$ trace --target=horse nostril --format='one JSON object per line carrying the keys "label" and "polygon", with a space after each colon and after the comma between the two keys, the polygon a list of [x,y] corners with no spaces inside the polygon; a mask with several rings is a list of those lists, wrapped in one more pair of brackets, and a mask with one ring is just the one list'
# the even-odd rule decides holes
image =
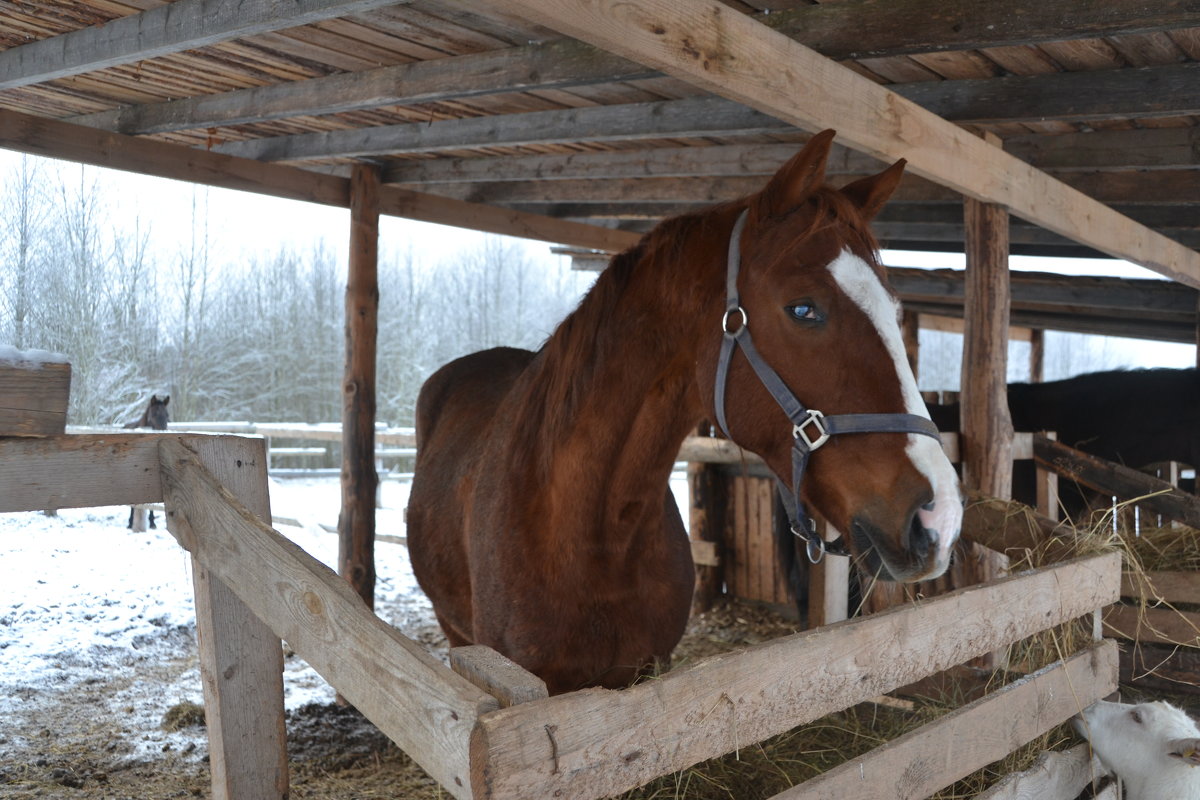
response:
{"label": "horse nostril", "polygon": [[940,537],[938,531],[933,529],[924,527],[919,515],[914,515],[912,520],[909,538],[909,549],[912,554],[923,560],[927,558],[931,551],[935,550]]}

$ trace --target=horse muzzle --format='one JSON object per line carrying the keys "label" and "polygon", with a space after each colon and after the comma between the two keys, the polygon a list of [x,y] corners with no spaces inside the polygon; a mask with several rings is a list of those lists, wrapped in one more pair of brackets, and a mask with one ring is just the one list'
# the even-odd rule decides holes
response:
{"label": "horse muzzle", "polygon": [[962,501],[947,496],[933,501],[923,502],[905,515],[902,523],[889,525],[881,521],[887,516],[866,510],[851,519],[850,536],[867,570],[881,579],[909,583],[937,578],[945,572],[950,563],[953,547],[960,534],[962,517]]}

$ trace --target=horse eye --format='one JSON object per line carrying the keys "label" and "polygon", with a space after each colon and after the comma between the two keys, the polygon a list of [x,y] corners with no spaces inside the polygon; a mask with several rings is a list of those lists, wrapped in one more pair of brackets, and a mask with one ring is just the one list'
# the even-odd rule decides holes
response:
{"label": "horse eye", "polygon": [[813,323],[814,322],[821,322],[825,319],[813,303],[806,302],[801,302],[784,307],[791,318],[797,321]]}

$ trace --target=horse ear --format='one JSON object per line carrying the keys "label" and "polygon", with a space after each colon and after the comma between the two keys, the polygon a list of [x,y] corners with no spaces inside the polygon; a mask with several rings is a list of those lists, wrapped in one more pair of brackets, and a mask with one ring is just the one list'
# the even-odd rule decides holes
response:
{"label": "horse ear", "polygon": [[762,191],[760,197],[766,215],[776,217],[784,216],[799,206],[823,183],[828,155],[836,132],[830,128],[812,136],[804,148],[781,167]]}
{"label": "horse ear", "polygon": [[150,404],[153,404],[159,401],[157,395],[152,394],[152,396],[150,399]]}
{"label": "horse ear", "polygon": [[841,190],[859,209],[866,220],[872,220],[887,202],[899,184],[906,163],[906,159],[900,159],[894,164],[878,174],[852,182]]}
{"label": "horse ear", "polygon": [[162,400],[162,403],[165,407],[165,405],[169,404],[170,397],[169,395],[165,395]]}

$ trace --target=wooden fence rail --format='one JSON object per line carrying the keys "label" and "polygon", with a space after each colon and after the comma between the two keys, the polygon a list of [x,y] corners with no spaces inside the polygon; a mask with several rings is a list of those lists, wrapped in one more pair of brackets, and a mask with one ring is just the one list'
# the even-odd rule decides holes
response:
{"label": "wooden fence rail", "polygon": [[[1112,603],[1120,594],[1120,557],[1114,553],[1082,558],[859,619],[805,632],[704,661],[622,691],[592,689],[498,708],[499,703],[373,615],[342,579],[259,520],[270,505],[250,510],[216,478],[213,469],[233,470],[259,496],[266,496],[264,443],[216,436],[108,434],[0,441],[0,511],[165,501],[169,527],[215,588],[225,587],[269,632],[237,639],[243,617],[202,623],[201,647],[216,648],[229,666],[205,675],[206,691],[223,692],[226,678],[240,674],[241,648],[278,658],[280,637],[457,798],[604,797],[822,717]],[[1114,646],[1106,642],[1008,687],[914,735],[818,780],[831,787],[871,774],[861,797],[894,796],[897,773],[884,764],[918,762],[945,765],[898,797],[914,797],[984,764],[1112,691],[1116,678]],[[258,750],[239,725],[282,729],[282,694],[277,675],[245,682],[237,702],[227,703],[214,733],[237,745],[213,762],[215,798],[284,796],[287,773],[269,743]],[[1005,714],[1004,735],[993,741],[975,741],[997,726],[972,724],[981,715]],[[205,639],[215,633],[236,639],[229,648]],[[944,756],[948,740],[957,743],[951,759]],[[251,702],[255,690],[276,696]],[[817,797],[820,783],[806,786]]]}

